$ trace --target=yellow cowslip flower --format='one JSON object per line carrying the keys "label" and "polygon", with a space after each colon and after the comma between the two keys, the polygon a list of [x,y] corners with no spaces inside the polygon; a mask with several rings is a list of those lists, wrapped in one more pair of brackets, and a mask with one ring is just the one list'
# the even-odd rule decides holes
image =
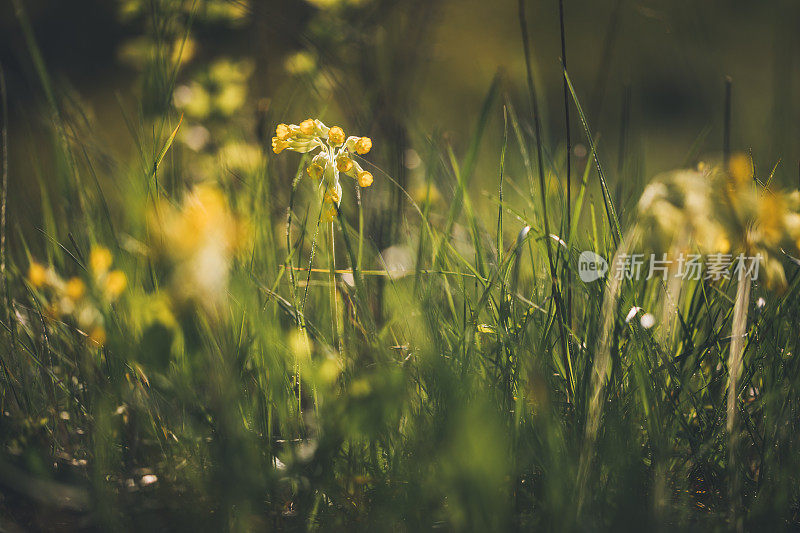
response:
{"label": "yellow cowslip flower", "polygon": [[362,137],[355,143],[355,150],[358,154],[362,155],[367,154],[371,150],[372,146],[372,142],[370,138],[366,137]]}
{"label": "yellow cowslip flower", "polygon": [[309,175],[313,178],[318,180],[322,178],[324,170],[322,166],[317,163],[312,163],[306,170]]}
{"label": "yellow cowslip flower", "polygon": [[368,171],[361,171],[358,175],[358,183],[360,187],[370,187],[373,182],[373,175]]}
{"label": "yellow cowslip flower", "polygon": [[328,138],[329,142],[335,146],[342,145],[345,141],[345,134],[342,128],[338,126],[335,126],[330,128],[328,132]]}
{"label": "yellow cowslip flower", "polygon": [[81,299],[85,293],[86,287],[83,281],[76,277],[72,277],[66,284],[65,289],[65,293],[68,298],[74,302]]}
{"label": "yellow cowslip flower", "polygon": [[314,134],[316,127],[315,121],[309,118],[300,123],[299,127],[299,131],[304,135],[310,136]]}
{"label": "yellow cowslip flower", "polygon": [[276,128],[276,137],[280,140],[285,141],[292,133],[290,128],[286,124],[280,123]]}
{"label": "yellow cowslip flower", "polygon": [[337,206],[341,198],[340,191],[337,191],[335,188],[331,189],[329,188],[326,192],[324,196],[324,202],[331,204],[335,203]]}
{"label": "yellow cowslip flower", "polygon": [[104,286],[104,293],[108,299],[113,300],[119,297],[126,287],[127,285],[127,279],[124,273],[119,270],[115,270],[108,273],[105,279]]}
{"label": "yellow cowslip flower", "polygon": [[[276,154],[286,149],[304,154],[319,149],[305,172],[313,178],[320,180],[319,189],[325,203],[338,206],[342,197],[342,189],[339,181],[340,172],[352,178],[362,187],[369,187],[374,180],[371,173],[362,169],[353,155],[364,155],[372,149],[372,142],[371,138],[354,136],[346,137],[343,129],[339,126],[329,127],[319,120],[309,118],[299,124],[277,124],[276,135],[272,140],[273,150]],[[336,214],[332,215],[330,209],[326,207],[323,211],[322,218],[330,222]]]}
{"label": "yellow cowslip flower", "polygon": [[289,142],[281,139],[276,136],[272,138],[272,149],[274,153],[278,154],[289,147]]}
{"label": "yellow cowslip flower", "polygon": [[337,158],[337,169],[341,172],[349,172],[353,167],[353,160],[346,156],[341,156]]}
{"label": "yellow cowslip flower", "polygon": [[111,253],[107,248],[100,246],[92,247],[90,254],[89,263],[90,269],[95,276],[100,276],[106,273],[112,264],[113,258]]}
{"label": "yellow cowslip flower", "polygon": [[39,288],[43,287],[47,282],[48,275],[46,267],[36,262],[32,262],[29,267],[28,274],[28,280],[34,287]]}

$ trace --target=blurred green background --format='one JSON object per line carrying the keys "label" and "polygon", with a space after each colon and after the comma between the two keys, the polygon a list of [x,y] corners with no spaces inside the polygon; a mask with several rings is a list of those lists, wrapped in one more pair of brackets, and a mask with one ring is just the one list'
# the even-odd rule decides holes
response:
{"label": "blurred green background", "polygon": [[[794,30],[800,17],[800,5],[794,1],[693,0],[569,0],[565,1],[568,68],[593,130],[600,136],[599,151],[614,182],[626,102],[629,98],[627,149],[638,155],[639,165],[624,178],[639,184],[658,172],[680,166],[696,141],[699,155],[721,151],[724,77],[733,79],[732,147],[744,151],[751,149],[757,166],[772,166],[782,158],[775,179],[787,186],[796,184],[800,148],[790,140],[798,137],[797,75],[800,40]],[[476,118],[466,110],[478,109],[495,73],[502,70],[507,89],[524,103],[524,64],[520,41],[516,2],[455,1],[405,2],[317,0],[313,2],[296,1],[222,2],[238,12],[241,19],[231,24],[212,19],[194,21],[195,56],[182,67],[179,78],[186,78],[197,66],[220,57],[252,60],[255,69],[249,81],[248,105],[255,116],[258,100],[290,93],[298,87],[288,70],[305,68],[291,63],[294,53],[308,51],[319,69],[336,68],[325,76],[330,85],[345,87],[353,101],[367,100],[402,117],[408,147],[420,149],[422,139],[436,131],[462,149]],[[146,32],[146,18],[120,15],[130,3],[95,0],[56,1],[28,0],[25,5],[45,63],[60,90],[69,90],[84,112],[91,113],[94,132],[122,155],[135,151],[123,117],[133,110],[141,93],[140,73],[126,49]],[[50,120],[12,2],[1,2],[0,7],[0,59],[6,72],[11,110],[11,213],[38,203],[30,174],[31,156],[49,148],[40,135]],[[557,144],[564,134],[557,1],[531,1],[528,12],[548,143]],[[495,138],[484,142],[477,183],[493,183],[503,121],[493,116]],[[312,110],[297,98],[284,120],[300,120]],[[389,129],[395,117],[373,117],[369,118]],[[577,122],[571,128],[577,145],[584,137]],[[390,160],[377,162],[391,173]]]}

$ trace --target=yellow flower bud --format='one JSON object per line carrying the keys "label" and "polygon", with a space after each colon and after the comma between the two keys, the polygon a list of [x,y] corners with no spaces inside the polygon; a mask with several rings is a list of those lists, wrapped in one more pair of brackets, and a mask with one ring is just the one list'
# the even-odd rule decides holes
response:
{"label": "yellow flower bud", "polygon": [[94,275],[99,276],[106,273],[112,264],[113,259],[110,251],[104,247],[95,247],[90,251],[89,265],[91,270]]}
{"label": "yellow flower bud", "polygon": [[47,269],[42,265],[33,261],[30,265],[28,272],[28,279],[31,284],[35,287],[39,288],[45,285],[47,278]]}
{"label": "yellow flower bud", "polygon": [[119,270],[115,270],[108,273],[105,282],[104,292],[108,299],[114,300],[123,292],[127,285],[127,279],[124,273]]}
{"label": "yellow flower bud", "polygon": [[277,136],[272,138],[272,148],[273,152],[277,154],[281,152],[289,146],[289,142],[279,139]]}
{"label": "yellow flower bud", "polygon": [[299,126],[300,131],[302,134],[310,136],[313,135],[316,127],[314,120],[309,118],[303,121]]}
{"label": "yellow flower bud", "polygon": [[335,127],[331,127],[328,133],[328,138],[331,144],[337,146],[343,144],[345,141],[345,134],[342,128],[338,126],[333,126]]}
{"label": "yellow flower bud", "polygon": [[324,196],[324,201],[330,204],[337,203],[341,200],[340,195],[338,190],[332,188],[327,190]]}
{"label": "yellow flower bud", "polygon": [[353,160],[346,156],[342,156],[337,159],[337,169],[341,172],[349,172],[353,168],[354,164]]}
{"label": "yellow flower bud", "polygon": [[368,171],[361,171],[358,175],[358,183],[360,187],[369,187],[373,182],[373,175]]}
{"label": "yellow flower bud", "polygon": [[315,179],[321,179],[323,175],[324,170],[322,166],[317,163],[312,163],[306,170],[309,175],[310,176]]}
{"label": "yellow flower bud", "polygon": [[366,137],[362,137],[355,143],[355,149],[358,154],[362,155],[367,154],[371,150],[372,146],[372,142],[370,138]]}
{"label": "yellow flower bud", "polygon": [[77,301],[84,296],[86,288],[84,283],[80,278],[72,277],[67,283],[65,289],[65,293],[67,297],[73,301]]}
{"label": "yellow flower bud", "polygon": [[322,214],[322,222],[332,222],[336,218],[337,212],[336,208],[333,204],[328,207],[324,207]]}
{"label": "yellow flower bud", "polygon": [[281,123],[276,128],[276,135],[279,140],[285,140],[291,136],[291,131],[289,127],[285,124]]}

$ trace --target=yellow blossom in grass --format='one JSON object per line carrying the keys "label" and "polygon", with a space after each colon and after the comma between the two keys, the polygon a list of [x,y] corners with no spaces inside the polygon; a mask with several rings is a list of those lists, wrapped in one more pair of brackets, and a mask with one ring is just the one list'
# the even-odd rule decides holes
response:
{"label": "yellow blossom in grass", "polygon": [[247,90],[245,85],[238,83],[227,83],[222,89],[214,98],[214,103],[219,113],[227,116],[231,115],[245,104],[247,96]]}
{"label": "yellow blossom in grass", "polygon": [[332,145],[337,146],[343,144],[345,141],[345,134],[342,128],[338,126],[332,126],[328,132],[328,139]]}
{"label": "yellow blossom in grass", "polygon": [[73,301],[76,301],[81,299],[85,293],[86,287],[83,281],[79,278],[73,277],[67,283],[65,287],[65,293],[68,298]]}
{"label": "yellow blossom in grass", "polygon": [[227,285],[235,251],[247,240],[247,224],[233,213],[224,194],[215,186],[204,184],[196,187],[186,195],[180,205],[164,203],[156,209],[152,209],[148,222],[157,238],[156,242],[158,246],[155,250],[171,269],[171,284],[172,294],[180,304],[191,302],[202,305],[207,311],[217,312],[227,293]]}
{"label": "yellow blossom in grass", "polygon": [[751,160],[747,155],[740,153],[731,156],[729,163],[729,168],[730,174],[734,181],[734,184],[738,186],[744,185],[752,181],[753,176]]}
{"label": "yellow blossom in grass", "polygon": [[771,245],[776,245],[780,242],[786,226],[785,221],[785,215],[787,212],[787,207],[786,203],[782,197],[767,190],[758,200],[757,215],[757,229],[765,242]]}
{"label": "yellow blossom in grass", "polygon": [[39,288],[45,285],[47,281],[47,269],[42,265],[36,262],[32,262],[29,267],[28,274],[28,279],[31,284],[35,287]]}
{"label": "yellow blossom in grass", "polygon": [[105,247],[98,246],[93,248],[90,253],[89,262],[90,269],[95,276],[100,276],[106,273],[110,267],[113,260],[111,252]]}
{"label": "yellow blossom in grass", "polygon": [[126,287],[127,285],[127,279],[124,273],[119,270],[115,270],[108,273],[105,279],[104,293],[109,300],[114,300],[119,297]]}
{"label": "yellow blossom in grass", "polygon": [[[342,198],[342,190],[340,182],[340,173],[356,180],[361,187],[369,187],[373,181],[373,176],[370,172],[363,170],[354,158],[354,154],[364,155],[371,150],[372,142],[368,137],[347,136],[340,126],[329,127],[320,121],[309,118],[297,125],[293,124],[278,124],[275,136],[272,141],[274,152],[279,153],[285,149],[301,153],[317,151],[306,171],[309,176],[320,181],[318,190],[325,203],[339,205]],[[331,221],[336,214],[327,207],[323,210],[322,217],[325,221]]]}
{"label": "yellow blossom in grass", "polygon": [[354,164],[353,160],[346,156],[340,156],[337,160],[337,169],[341,172],[349,172],[353,168]]}
{"label": "yellow blossom in grass", "polygon": [[361,171],[358,175],[358,183],[360,187],[370,187],[373,182],[373,175],[368,171]]}
{"label": "yellow blossom in grass", "polygon": [[355,143],[355,149],[358,154],[362,155],[367,154],[371,150],[372,146],[372,140],[367,137],[362,137]]}
{"label": "yellow blossom in grass", "polygon": [[728,253],[731,248],[731,244],[727,236],[723,233],[718,233],[714,241],[713,245],[712,250],[717,253]]}
{"label": "yellow blossom in grass", "polygon": [[411,189],[410,193],[415,202],[422,204],[425,203],[436,203],[442,200],[440,192],[433,184],[427,183],[421,183]]}
{"label": "yellow blossom in grass", "polygon": [[299,126],[299,129],[302,134],[309,136],[313,135],[316,127],[314,120],[309,118],[301,122]]}

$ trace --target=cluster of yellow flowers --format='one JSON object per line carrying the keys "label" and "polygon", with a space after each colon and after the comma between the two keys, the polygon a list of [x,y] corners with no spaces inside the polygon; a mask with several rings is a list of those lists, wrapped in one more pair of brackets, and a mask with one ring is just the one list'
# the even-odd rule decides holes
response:
{"label": "cluster of yellow flowers", "polygon": [[340,172],[355,179],[360,187],[369,187],[373,182],[373,174],[363,169],[353,157],[354,154],[365,155],[372,149],[372,141],[369,137],[347,136],[340,126],[329,127],[320,121],[308,118],[298,125],[292,124],[279,124],[276,128],[276,135],[272,139],[272,149],[277,154],[285,150],[289,150],[301,153],[307,153],[320,148],[305,171],[314,179],[320,181],[320,189],[324,201],[323,216],[324,221],[331,221],[336,215],[336,208],[341,202],[342,190],[339,180]]}
{"label": "cluster of yellow flowers", "polygon": [[149,226],[155,237],[156,251],[160,257],[167,259],[172,271],[171,290],[179,302],[196,302],[213,311],[226,294],[230,269],[235,251],[245,242],[248,231],[247,225],[231,211],[224,195],[216,186],[201,183],[185,196],[181,205],[176,207],[166,201],[161,201],[149,215]]}
{"label": "cluster of yellow flowers", "polygon": [[100,300],[106,304],[116,301],[127,286],[127,278],[121,270],[111,270],[113,259],[111,252],[106,248],[97,246],[91,249],[89,260],[89,270],[94,291],[89,291],[85,282],[79,276],[65,280],[57,274],[53,267],[34,262],[29,265],[28,280],[33,287],[41,290],[46,298],[47,304],[45,311],[48,316],[55,319],[71,318],[95,345],[101,346],[105,343],[106,335],[103,323],[103,316],[98,307]]}
{"label": "cluster of yellow flowers", "polygon": [[254,70],[254,64],[249,60],[235,61],[223,58],[212,63],[206,70],[199,73],[187,84],[177,86],[173,95],[173,104],[189,118],[199,120],[204,120],[212,116],[229,117],[242,108],[247,101],[247,83]]}
{"label": "cluster of yellow flowers", "polygon": [[777,288],[785,286],[786,280],[781,260],[787,250],[800,248],[800,190],[789,193],[760,187],[754,179],[750,158],[742,153],[731,157],[727,170],[721,166],[700,165],[696,170],[677,170],[661,176],[646,188],[639,202],[639,224],[643,226],[648,237],[657,248],[681,251],[693,246],[703,253],[742,254],[751,257],[760,257],[768,285]]}

